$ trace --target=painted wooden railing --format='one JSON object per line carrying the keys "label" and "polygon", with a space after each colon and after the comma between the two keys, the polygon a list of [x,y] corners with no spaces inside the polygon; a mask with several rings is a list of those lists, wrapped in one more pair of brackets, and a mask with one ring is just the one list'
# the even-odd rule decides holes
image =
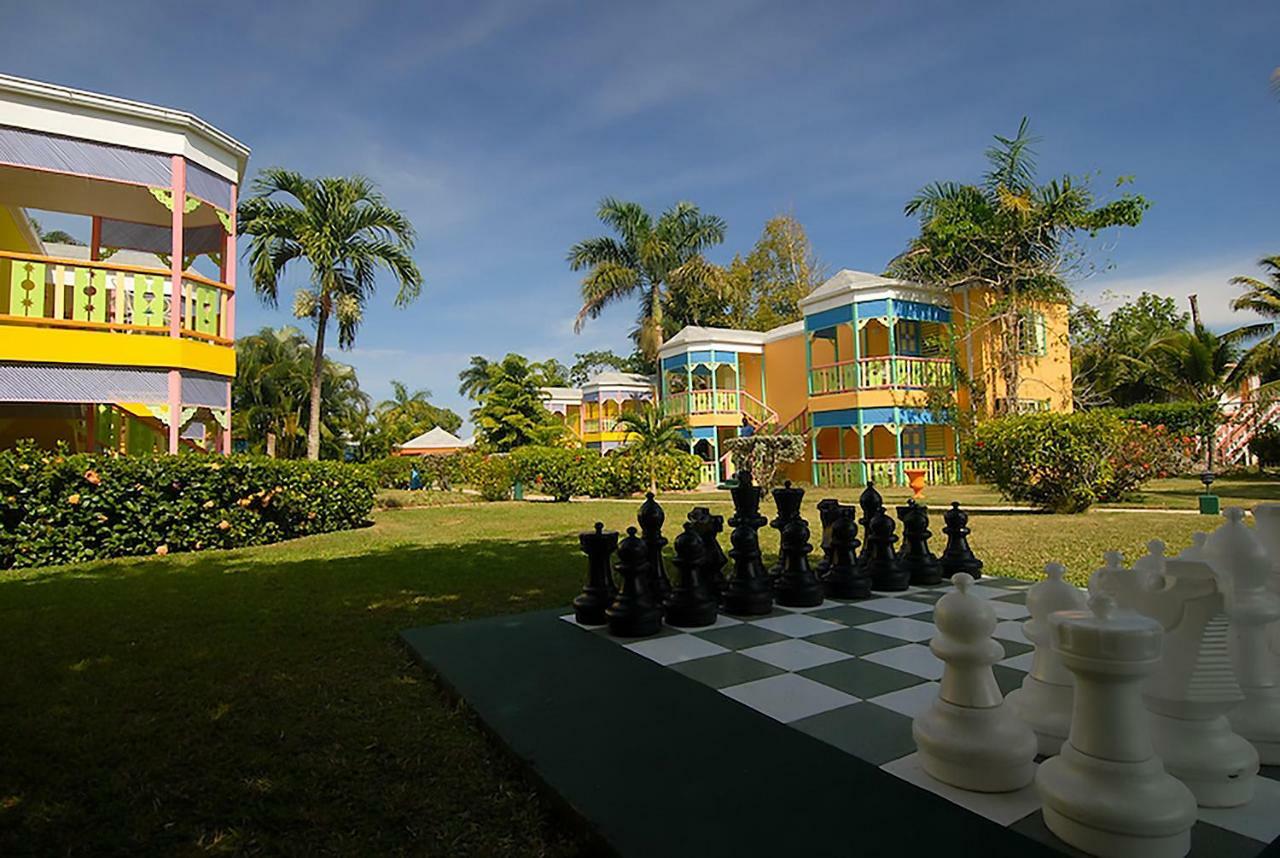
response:
{"label": "painted wooden railing", "polygon": [[741,412],[747,416],[756,426],[767,424],[776,424],[778,420],[778,415],[776,411],[745,391],[739,391],[739,405]]}
{"label": "painted wooden railing", "polygon": [[810,388],[813,395],[872,388],[924,388],[951,385],[953,376],[953,367],[951,359],[908,356],[878,356],[813,367],[810,371]]}
{"label": "painted wooden railing", "polygon": [[[0,324],[66,328],[148,335],[165,335],[170,332],[170,272],[164,269],[0,251]],[[189,271],[182,278],[178,291],[180,336],[231,346],[229,304],[233,291],[224,284]]]}
{"label": "painted wooden railing", "polygon": [[583,420],[583,434],[607,433],[616,431],[617,425],[617,417],[605,417],[603,418],[589,418]]}
{"label": "painted wooden railing", "polygon": [[869,480],[882,485],[905,485],[907,481],[905,474],[907,470],[924,470],[926,483],[930,485],[955,484],[959,479],[958,465],[955,457],[926,457],[922,458],[856,459],[820,459],[813,462],[815,485],[837,487],[854,487],[863,485]]}
{"label": "painted wooden railing", "polygon": [[758,423],[766,422],[771,419],[776,419],[776,413],[744,391],[734,390],[697,390],[668,395],[662,402],[663,413],[668,415],[711,414],[725,414],[736,415],[741,413],[750,416]]}
{"label": "painted wooden railing", "polygon": [[797,414],[782,424],[779,434],[790,434],[805,435],[811,430],[811,425],[810,412],[806,406]]}
{"label": "painted wooden railing", "polygon": [[703,462],[700,467],[700,480],[702,485],[714,485],[720,483],[719,468],[720,470],[719,462]]}

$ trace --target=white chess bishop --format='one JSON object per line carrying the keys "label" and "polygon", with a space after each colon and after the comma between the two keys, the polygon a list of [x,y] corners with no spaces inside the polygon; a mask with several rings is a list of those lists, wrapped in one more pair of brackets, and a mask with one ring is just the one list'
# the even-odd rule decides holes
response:
{"label": "white chess bishop", "polygon": [[1200,541],[1177,558],[1164,559],[1162,543],[1149,556],[1159,556],[1160,572],[1153,587],[1142,591],[1137,610],[1160,623],[1165,632],[1161,662],[1146,683],[1142,694],[1151,718],[1153,747],[1168,772],[1183,782],[1194,794],[1199,805],[1209,807],[1233,807],[1248,803],[1254,795],[1259,756],[1251,744],[1233,731],[1225,714],[1243,699],[1228,650],[1228,625],[1223,595],[1213,569],[1203,558]]}
{"label": "white chess bishop", "polygon": [[1243,523],[1244,510],[1232,506],[1224,511],[1225,522],[1205,540],[1203,552],[1218,574],[1226,596],[1226,611],[1230,621],[1229,647],[1236,677],[1245,699],[1230,711],[1228,718],[1234,730],[1254,745],[1263,765],[1280,765],[1280,682],[1276,679],[1280,660],[1272,646],[1271,635],[1280,616],[1280,597],[1271,586],[1274,576],[1272,563],[1251,529]]}
{"label": "white chess bishop", "polygon": [[924,770],[935,779],[959,788],[981,792],[1009,792],[1032,783],[1037,742],[1034,733],[1005,706],[991,666],[1005,654],[1002,646],[991,637],[998,621],[989,603],[968,592],[974,579],[965,572],[953,575],[954,589],[935,604],[934,621],[939,633],[931,640],[930,649],[945,665],[939,693],[931,709],[913,720],[913,734]]}
{"label": "white chess bishop", "polygon": [[1076,677],[1070,734],[1059,755],[1041,763],[1035,778],[1047,827],[1065,842],[1089,854],[1119,858],[1180,858],[1190,851],[1190,830],[1196,820],[1196,801],[1189,789],[1166,771],[1152,746],[1149,717],[1142,700],[1142,683],[1160,662],[1163,631],[1158,622],[1135,612],[1120,610],[1110,595],[1096,594],[1090,597],[1088,611],[1063,611],[1051,615],[1053,646],[1064,664]]}
{"label": "white chess bishop", "polygon": [[1035,731],[1039,754],[1050,756],[1058,753],[1069,732],[1072,707],[1074,677],[1062,664],[1051,645],[1050,614],[1066,610],[1082,610],[1087,606],[1084,593],[1064,580],[1065,567],[1057,562],[1045,565],[1046,579],[1032,586],[1027,592],[1026,605],[1031,617],[1023,625],[1024,634],[1035,646],[1031,669],[1020,687],[1006,697],[1006,703],[1019,718]]}

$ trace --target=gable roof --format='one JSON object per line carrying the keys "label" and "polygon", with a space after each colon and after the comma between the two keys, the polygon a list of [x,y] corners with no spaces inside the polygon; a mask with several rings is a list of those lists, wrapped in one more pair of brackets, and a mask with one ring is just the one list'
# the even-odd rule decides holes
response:
{"label": "gable roof", "polygon": [[865,272],[848,269],[842,269],[835,274],[799,302],[802,306],[819,301],[824,298],[864,290],[879,288],[921,288],[919,284]]}
{"label": "gable roof", "polygon": [[397,449],[431,449],[460,448],[471,446],[473,439],[462,440],[446,430],[437,426],[402,444],[397,445]]}

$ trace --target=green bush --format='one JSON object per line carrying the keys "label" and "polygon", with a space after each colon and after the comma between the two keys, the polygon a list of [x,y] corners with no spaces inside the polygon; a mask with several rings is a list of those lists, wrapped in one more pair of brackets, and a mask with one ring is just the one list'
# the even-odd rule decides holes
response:
{"label": "green bush", "polygon": [[50,565],[112,557],[260,545],[305,535],[353,528],[368,523],[376,484],[366,469],[345,463],[277,460],[254,456],[211,457],[198,455],[121,457],[105,455],[49,453],[26,444],[0,452],[0,568]]}
{"label": "green bush", "polygon": [[[697,489],[701,482],[701,468],[702,460],[696,455],[685,452],[672,452],[655,457],[655,470],[658,489],[662,491],[689,491]],[[642,464],[636,461],[636,467],[641,471],[640,478],[643,487],[644,476]],[[623,454],[605,458],[623,458],[636,459],[625,452]]]}
{"label": "green bush", "polygon": [[1249,441],[1248,446],[1250,453],[1258,459],[1260,466],[1266,467],[1280,465],[1280,431],[1274,427],[1268,427]]}
{"label": "green bush", "polygon": [[500,454],[479,457],[474,461],[468,463],[469,481],[479,492],[482,498],[487,501],[501,501],[510,499],[514,480],[515,469],[506,455]]}
{"label": "green bush", "polygon": [[394,456],[388,456],[365,463],[363,467],[372,474],[378,488],[383,489],[408,489],[410,481],[411,473],[416,457]]}
{"label": "green bush", "polygon": [[1051,413],[1002,417],[979,424],[965,446],[965,457],[979,478],[995,485],[1008,499],[1059,512],[1080,512],[1098,501],[1119,500],[1153,478],[1165,472],[1185,439],[1165,429],[1123,420],[1109,411],[1089,411],[1070,414]]}
{"label": "green bush", "polygon": [[585,450],[543,446],[525,446],[512,451],[508,457],[513,468],[514,477],[529,487],[550,495],[557,501],[567,501],[571,496],[588,493],[591,482],[592,472],[600,468],[598,454]]}
{"label": "green bush", "polygon": [[[625,497],[643,490],[648,486],[647,464],[638,456],[624,448],[605,455],[593,450],[538,446],[525,446],[512,451],[508,457],[512,465],[514,477],[531,490],[550,495],[557,501],[566,501],[573,496],[606,497]],[[657,456],[654,460],[658,489],[667,491],[696,489],[700,479],[700,460],[692,454],[677,452]]]}
{"label": "green bush", "polygon": [[766,488],[776,485],[780,471],[787,465],[803,459],[807,450],[803,436],[792,434],[770,434],[758,433],[750,436],[730,438],[725,445],[732,455],[732,460],[735,471],[750,470],[755,483]]}
{"label": "green bush", "polygon": [[1220,419],[1217,402],[1172,402],[1168,403],[1146,403],[1112,410],[1114,414],[1122,419],[1152,426],[1160,426],[1177,435],[1202,438],[1213,431]]}

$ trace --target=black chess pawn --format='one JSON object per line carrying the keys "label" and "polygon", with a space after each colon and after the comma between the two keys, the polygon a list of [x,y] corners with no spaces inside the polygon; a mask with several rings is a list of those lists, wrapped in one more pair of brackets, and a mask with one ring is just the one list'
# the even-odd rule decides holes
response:
{"label": "black chess pawn", "polygon": [[636,527],[629,527],[626,536],[619,542],[617,572],[623,583],[605,614],[610,634],[622,637],[642,637],[656,634],[662,627],[662,612],[651,590],[651,582],[648,571],[647,547],[644,541],[636,535]]}
{"label": "black chess pawn", "polygon": [[618,543],[617,531],[605,531],[602,523],[597,522],[593,531],[580,533],[579,540],[582,552],[588,556],[588,571],[586,583],[581,593],[572,602],[577,622],[586,625],[603,625],[606,621],[605,612],[613,601],[617,591],[613,580],[610,559]]}
{"label": "black chess pawn", "polygon": [[807,558],[813,547],[809,542],[810,532],[807,524],[802,518],[787,522],[782,531],[780,554],[781,571],[774,581],[775,597],[778,604],[789,607],[812,607],[822,604],[824,597],[823,588],[810,566]]}
{"label": "black chess pawn", "polygon": [[695,524],[698,535],[702,540],[705,551],[703,559],[704,569],[704,582],[718,599],[722,595],[725,583],[724,567],[728,564],[728,558],[719,543],[719,535],[723,532],[724,524],[723,516],[711,514],[707,507],[696,507],[688,514],[688,520]]}
{"label": "black chess pawn", "polygon": [[[775,503],[777,513],[770,526],[778,531],[780,535],[789,523],[800,519],[800,512],[805,492],[802,487],[793,487],[791,481],[787,479],[782,487],[773,489],[771,493]],[[778,560],[770,569],[770,575],[776,577],[781,571],[783,559],[780,553]]]}
{"label": "black chess pawn", "polygon": [[943,531],[947,536],[947,543],[940,559],[943,577],[950,578],[956,573],[964,572],[976,579],[980,578],[984,562],[975,556],[968,543],[967,536],[972,532],[967,526],[968,514],[961,509],[958,502],[952,502],[951,507],[944,515],[944,524]]}
{"label": "black chess pawn", "polygon": [[927,509],[913,500],[907,500],[907,505],[898,508],[898,516],[903,525],[902,549],[898,557],[899,568],[908,574],[910,584],[914,586],[926,586],[939,584],[942,580],[942,569],[938,558],[929,550],[928,541],[932,534],[928,527],[929,523]]}
{"label": "black chess pawn", "polygon": [[853,507],[841,507],[831,529],[832,562],[823,579],[824,590],[829,597],[843,599],[858,599],[871,597],[872,580],[857,562],[857,549],[860,543],[857,537],[856,513]]}
{"label": "black chess pawn", "polygon": [[685,523],[683,532],[674,540],[675,559],[674,563],[679,574],[678,580],[665,604],[665,616],[668,624],[679,627],[700,627],[715,624],[718,611],[716,595],[704,580],[705,558],[706,551],[703,540],[694,521]]}
{"label": "black chess pawn", "polygon": [[[883,499],[881,495],[876,489],[873,481],[868,481],[864,490],[860,495],[858,503],[862,514],[858,521],[864,535],[870,534],[870,523],[875,516],[884,509]],[[869,538],[864,541],[859,559],[859,563],[864,563],[870,548],[870,542]]]}
{"label": "black chess pawn", "polygon": [[733,562],[733,573],[727,582],[724,595],[724,609],[726,613],[745,616],[757,616],[769,614],[773,607],[773,591],[764,566],[758,539],[758,531],[768,520],[759,513],[762,491],[760,487],[753,484],[750,471],[744,470],[735,475],[736,484],[731,490],[736,512],[728,522],[733,528],[730,538],[731,547],[729,554]]}
{"label": "black chess pawn", "polygon": [[817,507],[822,528],[822,536],[820,545],[823,555],[816,568],[816,572],[820,579],[830,567],[832,560],[831,531],[833,525],[839,516],[842,508],[838,499],[827,498],[818,502]]}
{"label": "black chess pawn", "polygon": [[637,519],[647,551],[646,557],[652,592],[656,601],[660,604],[670,595],[672,586],[665,568],[662,549],[668,544],[668,540],[662,536],[661,530],[665,519],[665,514],[662,508],[656,501],[652,492],[647,492],[645,502],[639,507]]}
{"label": "black chess pawn", "polygon": [[910,575],[899,568],[894,544],[899,540],[895,533],[894,520],[882,509],[871,518],[869,527],[865,533],[864,551],[866,560],[862,563],[865,573],[871,577],[874,589],[880,591],[900,591],[908,589]]}

